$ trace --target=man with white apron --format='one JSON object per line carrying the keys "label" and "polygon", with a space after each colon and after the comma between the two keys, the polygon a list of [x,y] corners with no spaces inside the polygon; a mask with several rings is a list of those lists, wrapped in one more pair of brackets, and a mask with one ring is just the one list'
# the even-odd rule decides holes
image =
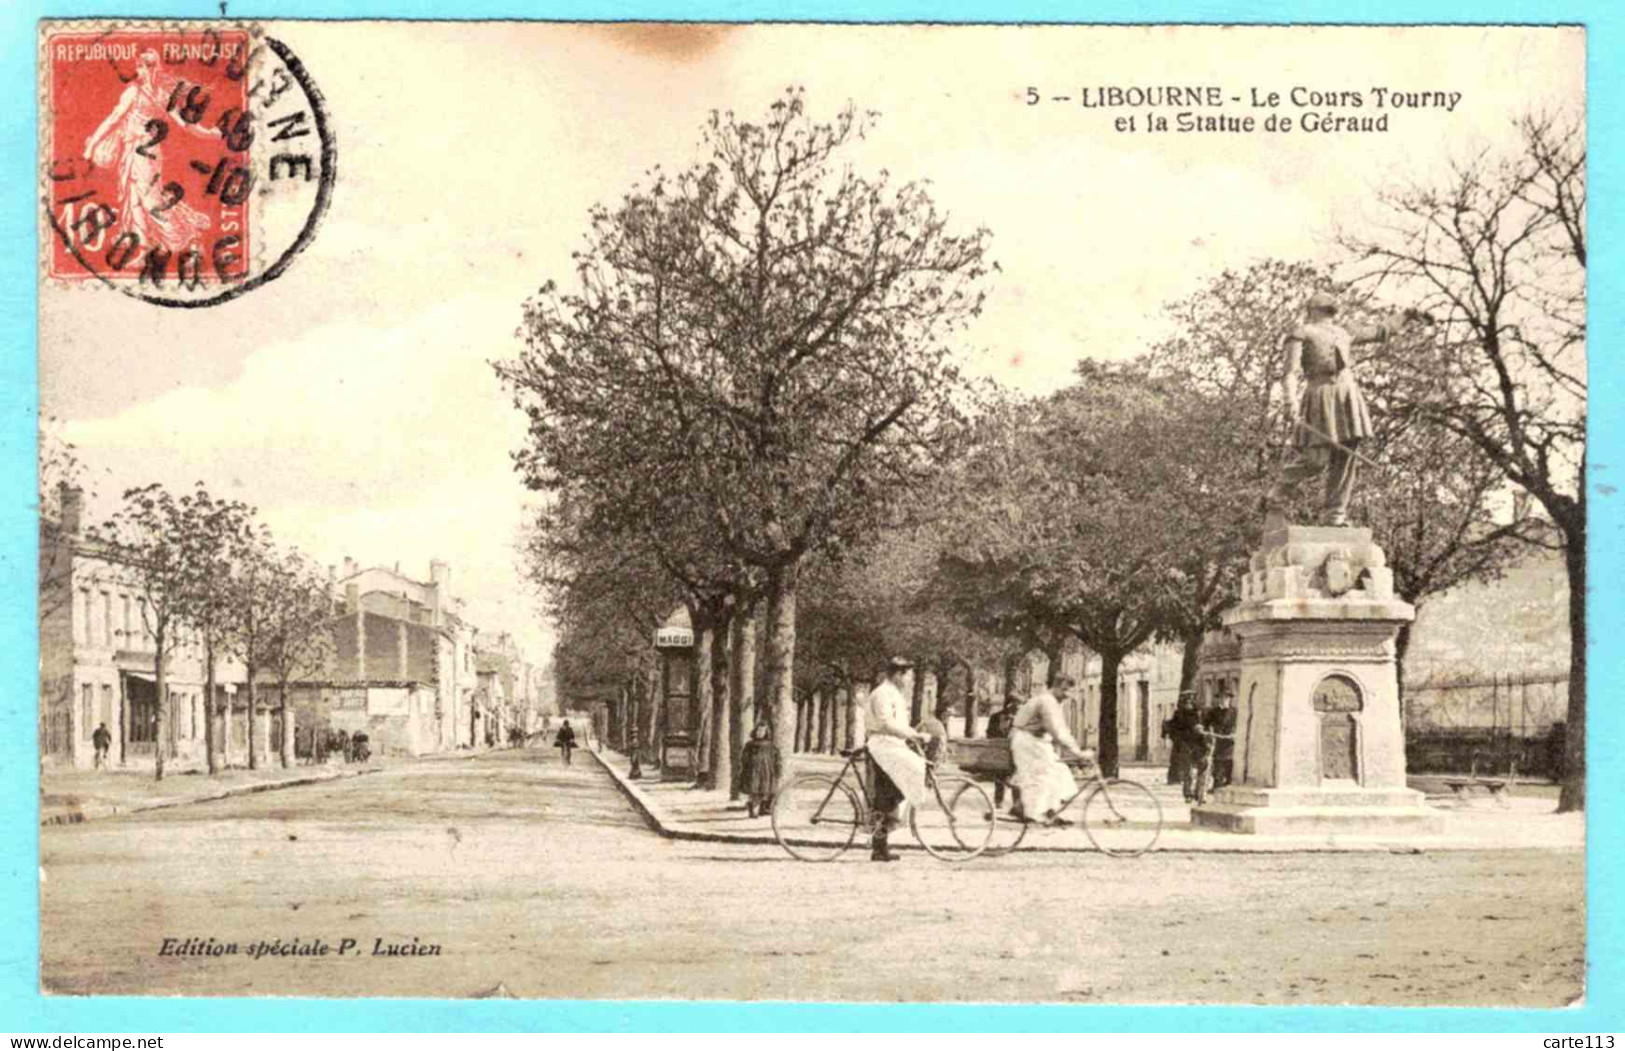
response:
{"label": "man with white apron", "polygon": [[1045,689],[1022,704],[1012,719],[1009,739],[1015,774],[1010,783],[1020,792],[1025,819],[1060,825],[1071,823],[1056,817],[1055,810],[1078,791],[1076,780],[1057,754],[1057,746],[1066,753],[1080,758],[1084,755],[1067,726],[1061,703],[1069,699],[1075,682],[1070,676],[1062,675],[1056,678],[1052,689],[1060,695]]}
{"label": "man with white apron", "polygon": [[925,802],[925,759],[907,746],[908,742],[924,740],[925,736],[909,726],[909,703],[901,689],[913,664],[904,658],[894,657],[887,664],[886,677],[867,697],[862,708],[863,722],[866,733],[865,745],[871,758],[872,790],[875,823],[871,859],[877,861],[895,861],[899,858],[889,850],[889,833],[896,824],[896,807],[905,799],[915,807]]}

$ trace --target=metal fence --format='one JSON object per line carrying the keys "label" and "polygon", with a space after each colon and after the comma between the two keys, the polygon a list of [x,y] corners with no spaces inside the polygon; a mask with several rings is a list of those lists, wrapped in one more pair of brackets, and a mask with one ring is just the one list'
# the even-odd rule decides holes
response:
{"label": "metal fence", "polygon": [[1568,699],[1568,676],[1563,673],[1508,673],[1465,676],[1435,676],[1405,684],[1404,699],[1407,765],[1411,773],[1507,773],[1515,766],[1519,774],[1559,778],[1562,771],[1563,737]]}

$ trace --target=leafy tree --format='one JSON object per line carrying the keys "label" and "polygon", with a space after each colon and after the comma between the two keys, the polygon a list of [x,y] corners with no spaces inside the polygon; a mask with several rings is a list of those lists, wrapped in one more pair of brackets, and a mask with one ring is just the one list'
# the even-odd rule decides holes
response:
{"label": "leafy tree", "polygon": [[[182,617],[196,633],[204,654],[205,702],[205,739],[208,772],[212,775],[220,770],[215,744],[216,679],[218,659],[229,650],[238,611],[232,557],[247,542],[253,510],[241,502],[215,499],[200,482],[191,493],[176,501],[181,511],[179,545],[181,573],[178,609]],[[226,702],[225,738],[219,749],[229,762],[230,698]]]}
{"label": "leafy tree", "polygon": [[[282,600],[282,578],[277,554],[268,531],[246,528],[231,542],[228,554],[230,575],[227,581],[227,623],[223,642],[227,650],[244,664],[248,696],[248,760],[250,769],[259,770],[260,759],[257,735],[259,721],[258,676],[265,666],[273,629],[275,605]],[[284,738],[292,732],[284,721]]]}
{"label": "leafy tree", "polygon": [[[181,640],[187,588],[191,570],[187,561],[191,507],[156,484],[125,491],[120,508],[101,526],[92,532],[93,539],[105,542],[112,557],[134,568],[141,593],[140,613],[146,633],[154,640],[154,677],[157,698],[156,721],[159,728],[168,726],[168,660]],[[167,755],[161,731],[155,745],[155,778],[162,781]]]}
{"label": "leafy tree", "polygon": [[1558,809],[1583,810],[1585,797],[1586,485],[1586,147],[1583,118],[1533,114],[1517,121],[1519,147],[1507,156],[1483,152],[1455,165],[1446,180],[1409,186],[1381,195],[1381,222],[1340,236],[1357,284],[1416,299],[1438,319],[1437,338],[1413,361],[1410,405],[1417,414],[1473,446],[1544,511],[1567,566],[1571,639],[1566,770]]}
{"label": "leafy tree", "polygon": [[1208,544],[1224,543],[1226,502],[1237,497],[1219,492],[1212,474],[1218,453],[1209,431],[1213,418],[1184,382],[1169,382],[1150,373],[1142,362],[1113,365],[1084,361],[1075,384],[1045,399],[1013,400],[983,422],[975,449],[965,462],[965,483],[982,497],[984,505],[959,516],[947,532],[942,570],[958,606],[973,623],[1025,640],[1047,641],[1053,667],[1061,651],[1054,634],[1065,632],[1102,659],[1099,736],[1101,766],[1114,775],[1118,766],[1118,678],[1122,659],[1156,637],[1201,636],[1185,608],[1212,608],[1193,580],[1192,565],[1223,563]]}
{"label": "leafy tree", "polygon": [[[1268,260],[1241,271],[1225,271],[1197,293],[1167,307],[1176,333],[1151,350],[1152,370],[1191,396],[1169,422],[1187,431],[1170,439],[1189,442],[1205,456],[1201,473],[1210,483],[1193,491],[1202,504],[1200,514],[1212,524],[1183,571],[1191,586],[1173,606],[1174,632],[1184,639],[1182,686],[1189,686],[1202,633],[1217,626],[1219,614],[1236,600],[1237,576],[1258,536],[1258,501],[1274,480],[1291,435],[1292,411],[1283,398],[1286,336],[1300,323],[1304,303],[1316,291],[1331,291],[1356,323],[1374,319],[1375,311],[1359,290],[1336,283],[1328,272],[1310,264]],[[1517,537],[1528,527],[1521,515],[1506,516],[1493,464],[1474,448],[1411,410],[1416,373],[1408,365],[1424,352],[1425,331],[1409,331],[1381,344],[1362,345],[1356,369],[1373,413],[1375,435],[1360,446],[1363,462],[1355,516],[1370,525],[1395,574],[1396,594],[1414,605],[1465,581],[1493,578],[1516,552]],[[1395,646],[1401,663],[1408,645],[1410,625],[1404,625]]]}
{"label": "leafy tree", "polygon": [[760,574],[767,601],[765,656],[781,760],[792,752],[797,585],[807,559],[861,542],[935,474],[958,430],[965,388],[949,351],[957,331],[980,310],[986,232],[954,235],[922,185],[893,186],[888,175],[860,176],[844,160],[874,119],[848,106],[829,124],[810,120],[800,91],[791,90],[757,124],[714,112],[702,136],[703,161],[673,176],[653,170],[648,188],[635,188],[615,207],[592,210],[586,246],[576,256],[579,291],[565,295],[550,283],[526,306],[523,353],[496,368],[530,419],[529,437],[515,464],[532,487],[585,486],[598,506],[662,505],[674,493],[691,500],[704,542]]}
{"label": "leafy tree", "polygon": [[317,566],[293,548],[260,565],[260,584],[264,597],[262,666],[275,676],[279,692],[278,702],[282,728],[280,763],[285,768],[293,766],[296,719],[290,703],[290,682],[323,675],[335,653],[333,633],[334,604],[327,581]]}

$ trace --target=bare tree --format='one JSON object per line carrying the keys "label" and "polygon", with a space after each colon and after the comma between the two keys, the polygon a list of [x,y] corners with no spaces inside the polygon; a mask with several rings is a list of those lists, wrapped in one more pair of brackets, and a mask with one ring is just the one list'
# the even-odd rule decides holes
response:
{"label": "bare tree", "polygon": [[1424,418],[1465,440],[1487,457],[1508,481],[1530,495],[1551,521],[1548,544],[1562,551],[1568,576],[1571,643],[1566,765],[1559,810],[1583,809],[1585,796],[1586,486],[1586,148],[1582,118],[1534,114],[1517,120],[1518,149],[1506,157],[1483,153],[1455,165],[1443,183],[1405,187],[1381,197],[1381,217],[1373,229],[1341,233],[1355,282],[1419,301],[1438,321],[1436,341],[1416,356],[1412,408]]}

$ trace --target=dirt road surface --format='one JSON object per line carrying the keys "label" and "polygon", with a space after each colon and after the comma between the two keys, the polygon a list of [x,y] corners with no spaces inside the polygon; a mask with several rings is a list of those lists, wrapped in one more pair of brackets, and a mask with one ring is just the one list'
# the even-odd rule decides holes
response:
{"label": "dirt road surface", "polygon": [[[1131,861],[1079,854],[1029,854],[948,866],[913,850],[899,864],[873,865],[859,849],[825,866],[796,862],[774,847],[671,842],[652,835],[588,756],[565,768],[550,748],[418,763],[351,780],[43,831],[42,986],[51,993],[467,998],[503,985],[519,998],[1459,1005],[1555,1006],[1584,995],[1584,860],[1581,852],[1237,855],[1155,854]],[[328,946],[327,955],[249,955],[258,942]],[[175,954],[187,942],[237,946],[230,955]],[[376,955],[387,946],[414,946],[436,953]]]}

